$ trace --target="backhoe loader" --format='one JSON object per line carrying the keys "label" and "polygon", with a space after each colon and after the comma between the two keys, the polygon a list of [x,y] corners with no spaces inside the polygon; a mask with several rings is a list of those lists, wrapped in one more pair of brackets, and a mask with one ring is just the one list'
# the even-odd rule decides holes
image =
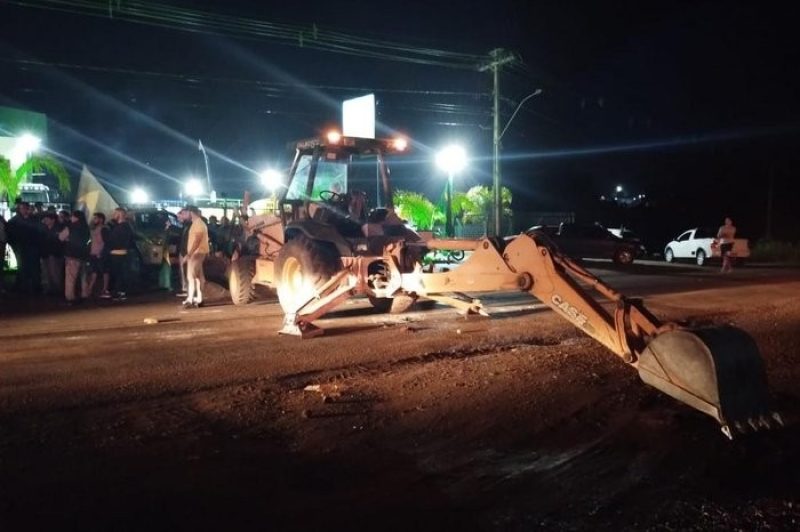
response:
{"label": "backhoe loader", "polygon": [[[561,252],[545,233],[522,234],[508,239],[485,238],[470,240],[424,238],[405,224],[394,211],[387,158],[406,151],[406,142],[343,137],[338,134],[296,142],[294,159],[276,213],[249,218],[247,228],[258,249],[258,256],[242,256],[231,265],[230,284],[234,304],[250,302],[254,283],[275,287],[285,317],[281,333],[307,338],[324,333],[313,322],[354,296],[366,296],[379,311],[404,312],[420,297],[449,305],[464,313],[489,314],[479,300],[467,295],[483,292],[526,291],[635,368],[644,382],[717,420],[726,436],[784,424],[779,415],[769,409],[765,367],[755,342],[745,331],[732,327],[685,328],[673,323],[663,323],[647,311],[640,300],[624,297]],[[464,250],[467,258],[458,266],[439,271],[423,264],[423,256],[437,250]],[[610,312],[590,295],[592,289],[614,306]],[[376,200],[376,207],[368,209],[369,198]]]}

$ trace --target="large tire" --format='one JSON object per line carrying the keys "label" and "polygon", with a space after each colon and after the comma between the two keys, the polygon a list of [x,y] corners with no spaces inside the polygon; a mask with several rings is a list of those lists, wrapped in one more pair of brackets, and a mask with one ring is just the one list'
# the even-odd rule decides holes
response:
{"label": "large tire", "polygon": [[409,310],[414,304],[417,298],[404,294],[400,294],[392,298],[380,298],[369,296],[369,301],[378,313],[383,313],[399,314]]}
{"label": "large tire", "polygon": [[674,253],[672,249],[668,247],[665,251],[665,253],[664,257],[666,262],[671,264],[674,260]]}
{"label": "large tire", "polygon": [[702,249],[698,249],[695,256],[696,264],[699,266],[704,266],[706,263],[706,259],[707,259],[705,251]]}
{"label": "large tire", "polygon": [[627,248],[619,248],[615,253],[613,258],[613,262],[620,265],[628,265],[633,263],[635,255],[633,251]]}
{"label": "large tire", "polygon": [[249,256],[242,256],[231,263],[228,283],[232,301],[234,305],[246,305],[252,302],[255,297],[255,288],[252,282],[255,272],[255,261],[253,257]]}
{"label": "large tire", "polygon": [[341,260],[337,250],[332,244],[310,239],[304,236],[297,236],[286,243],[279,252],[275,265],[275,276],[277,292],[280,304],[285,313],[294,313],[305,303],[335,274],[341,270]]}

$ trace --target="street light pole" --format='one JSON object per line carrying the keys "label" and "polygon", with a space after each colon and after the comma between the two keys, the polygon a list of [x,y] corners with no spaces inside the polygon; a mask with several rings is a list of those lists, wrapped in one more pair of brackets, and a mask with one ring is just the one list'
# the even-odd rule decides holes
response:
{"label": "street light pole", "polygon": [[499,48],[489,51],[490,60],[479,68],[480,71],[491,70],[493,75],[493,167],[492,171],[494,195],[494,202],[495,236],[501,236],[501,213],[502,211],[501,202],[500,147],[500,138],[501,138],[499,117],[500,113],[499,108],[500,93],[499,80],[499,71],[500,67],[515,60],[515,56],[511,53]]}
{"label": "street light pole", "polygon": [[535,91],[529,94],[522,99],[518,104],[499,136],[499,140],[501,140],[511,124],[511,123],[517,114],[524,104],[526,102],[531,98],[536,96],[542,93],[542,89],[536,89]]}
{"label": "street light pole", "polygon": [[452,145],[445,148],[438,153],[436,157],[436,163],[438,167],[446,172],[448,177],[445,189],[446,201],[446,224],[445,231],[447,237],[454,238],[454,228],[452,207],[453,197],[453,185],[454,175],[465,167],[467,163],[466,153],[463,148],[457,145]]}
{"label": "street light pole", "polygon": [[452,210],[453,182],[453,172],[449,170],[446,197],[446,233],[448,237],[454,237],[453,211]]}
{"label": "street light pole", "polygon": [[493,68],[493,169],[492,173],[493,177],[494,207],[494,235],[498,237],[502,236],[501,225],[502,202],[501,197],[500,141],[501,137],[499,127],[499,68],[495,65]]}

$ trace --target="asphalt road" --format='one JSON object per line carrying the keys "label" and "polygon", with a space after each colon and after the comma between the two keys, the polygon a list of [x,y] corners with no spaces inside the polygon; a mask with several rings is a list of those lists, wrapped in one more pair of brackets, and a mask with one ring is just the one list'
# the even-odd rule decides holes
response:
{"label": "asphalt road", "polygon": [[[517,293],[482,295],[493,317],[466,320],[445,306],[401,315],[375,314],[365,300],[352,300],[317,323],[327,331],[324,337],[306,341],[277,335],[283,313],[273,299],[238,308],[222,299],[202,309],[181,310],[178,298],[166,293],[147,293],[120,304],[103,301],[67,309],[56,302],[5,300],[0,311],[0,530],[346,529],[427,530],[633,529],[671,522],[674,529],[783,528],[797,520],[799,464],[797,430],[739,478],[730,476],[731,464],[741,464],[740,450],[726,445],[710,419],[641,385],[631,368],[532,298]],[[769,374],[785,404],[796,405],[798,345],[796,295],[800,290],[800,270],[750,266],[722,276],[715,269],[642,262],[626,268],[588,260],[586,266],[623,294],[642,297],[659,317],[718,323],[735,321],[754,333],[767,358]]]}
{"label": "asphalt road", "polygon": [[[155,318],[163,324],[188,325],[199,322],[218,329],[219,334],[230,334],[226,328],[231,322],[257,319],[262,332],[277,331],[281,328],[282,312],[276,300],[267,296],[248,307],[233,307],[224,292],[217,289],[205,309],[187,310],[180,309],[179,300],[164,292],[148,293],[133,297],[125,303],[99,301],[82,307],[66,308],[58,302],[11,299],[0,308],[5,323],[0,339],[13,339],[22,335],[126,327],[144,327],[144,318]],[[657,294],[698,291],[756,284],[777,284],[800,280],[800,269],[770,265],[741,267],[730,274],[720,274],[715,266],[700,267],[652,261],[640,261],[628,266],[617,266],[609,261],[586,260],[583,265],[613,288],[629,297],[645,297]],[[341,329],[378,327],[403,318],[372,313],[365,300],[351,300],[317,323],[326,328]],[[545,307],[524,292],[475,294],[494,316]],[[454,310],[438,304],[434,309],[411,313],[414,319],[457,319]]]}

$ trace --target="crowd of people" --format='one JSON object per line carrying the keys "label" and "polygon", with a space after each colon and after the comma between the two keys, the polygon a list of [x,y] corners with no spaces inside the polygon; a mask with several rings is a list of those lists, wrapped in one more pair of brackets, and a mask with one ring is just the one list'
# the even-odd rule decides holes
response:
{"label": "crowd of people", "polygon": [[23,202],[18,202],[13,216],[8,221],[0,220],[2,243],[11,246],[17,261],[17,273],[13,287],[7,287],[20,294],[32,296],[43,295],[62,296],[70,305],[95,296],[123,301],[127,298],[129,277],[127,255],[135,246],[134,232],[127,218],[127,211],[121,207],[115,210],[111,219],[107,220],[104,213],[95,213],[89,222],[82,210],[57,211],[53,208],[46,209]]}
{"label": "crowd of people", "polygon": [[[73,305],[95,298],[126,301],[133,276],[131,254],[137,252],[135,232],[127,210],[119,207],[107,218],[103,212],[95,212],[88,222],[83,211],[58,211],[54,208],[47,209],[23,201],[16,204],[14,215],[7,221],[0,216],[0,257],[5,257],[5,246],[10,244],[17,261],[17,272],[12,286],[0,285],[2,291],[13,291],[24,296],[48,295],[63,298],[67,305]],[[205,281],[203,265],[210,254],[229,257],[238,249],[241,227],[224,218],[219,222],[212,216],[206,221],[198,207],[188,205],[177,214],[178,224],[172,224],[164,217],[164,264],[166,280],[159,286],[172,290],[172,275],[177,269],[180,285],[174,292],[183,299],[183,307],[202,307]],[[168,243],[174,243],[178,264],[173,267]]]}

